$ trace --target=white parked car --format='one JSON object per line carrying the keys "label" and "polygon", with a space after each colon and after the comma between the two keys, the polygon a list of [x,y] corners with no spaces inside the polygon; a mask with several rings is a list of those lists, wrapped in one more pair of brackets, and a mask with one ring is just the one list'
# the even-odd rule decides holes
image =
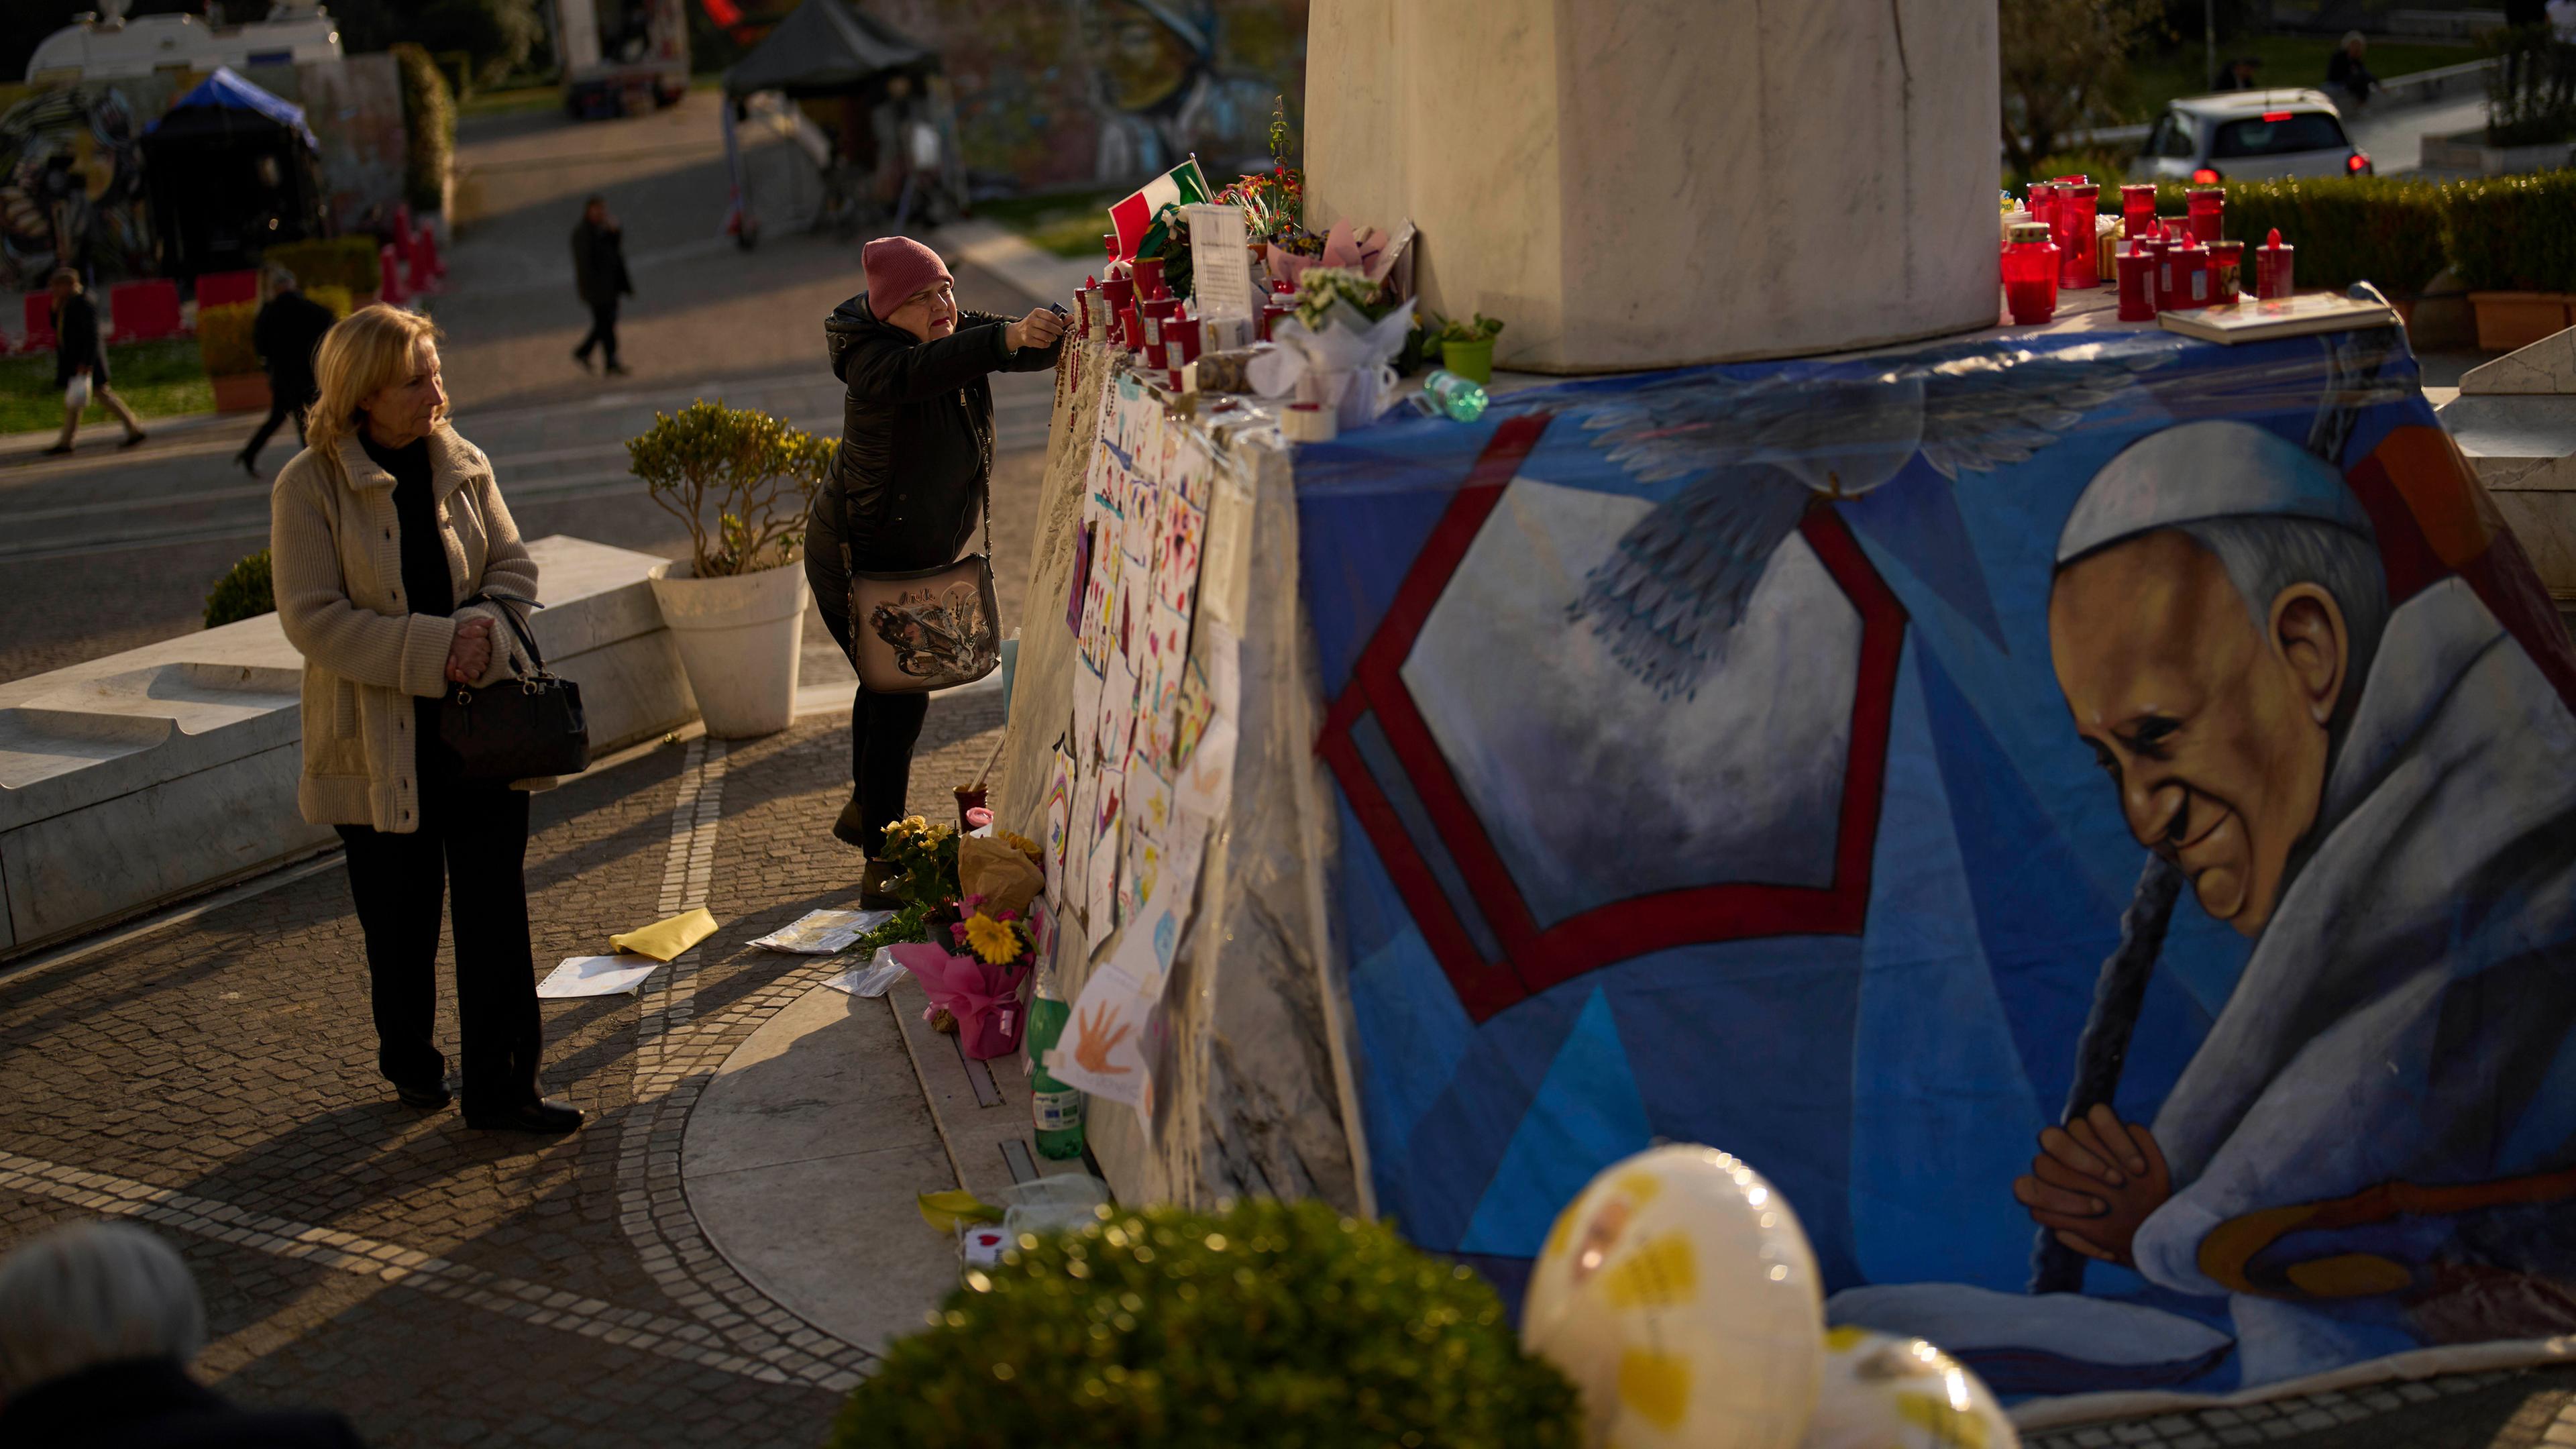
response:
{"label": "white parked car", "polygon": [[2153,126],[2141,150],[2138,178],[2207,184],[2220,181],[2372,175],[2371,158],[2349,141],[2337,107],[2320,90],[2276,89],[2176,98]]}

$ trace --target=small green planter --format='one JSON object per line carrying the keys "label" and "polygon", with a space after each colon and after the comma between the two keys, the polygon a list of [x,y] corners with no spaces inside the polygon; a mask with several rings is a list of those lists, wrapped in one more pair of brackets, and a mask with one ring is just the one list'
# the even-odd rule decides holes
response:
{"label": "small green planter", "polygon": [[1441,365],[1451,372],[1482,385],[1490,383],[1495,339],[1489,337],[1474,341],[1443,341],[1440,348]]}

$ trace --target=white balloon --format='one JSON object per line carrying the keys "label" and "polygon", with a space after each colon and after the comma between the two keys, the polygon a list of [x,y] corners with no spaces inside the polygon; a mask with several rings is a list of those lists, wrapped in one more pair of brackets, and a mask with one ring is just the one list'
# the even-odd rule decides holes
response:
{"label": "white balloon", "polygon": [[1813,1254],[1789,1204],[1763,1177],[1733,1157],[1704,1146],[1670,1145],[1633,1156],[1605,1169],[1558,1217],[1534,1269],[1524,1303],[1523,1342],[1564,1371],[1584,1393],[1588,1445],[1647,1449],[1796,1449],[1814,1414],[1823,1361],[1821,1282]]}
{"label": "white balloon", "polygon": [[2019,1449],[2018,1433],[1994,1396],[1975,1374],[1926,1341],[1839,1326],[1825,1334],[1824,1382],[1815,1419],[1803,1449]]}

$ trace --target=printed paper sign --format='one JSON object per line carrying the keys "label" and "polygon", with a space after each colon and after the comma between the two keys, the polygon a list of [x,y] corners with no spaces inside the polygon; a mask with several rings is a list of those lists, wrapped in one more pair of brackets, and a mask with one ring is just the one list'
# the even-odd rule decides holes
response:
{"label": "printed paper sign", "polygon": [[1190,229],[1193,295],[1198,315],[1210,318],[1250,318],[1255,306],[1247,246],[1246,217],[1238,207],[1225,204],[1192,204],[1182,208]]}

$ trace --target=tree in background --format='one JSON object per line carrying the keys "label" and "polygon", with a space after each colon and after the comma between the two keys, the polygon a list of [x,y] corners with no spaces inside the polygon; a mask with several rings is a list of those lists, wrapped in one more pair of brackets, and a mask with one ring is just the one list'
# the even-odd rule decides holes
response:
{"label": "tree in background", "polygon": [[2105,120],[2127,78],[2129,54],[2143,35],[2163,18],[2163,0],[2000,0],[2001,75],[2003,99],[2002,143],[2010,169],[2027,173],[2038,159],[2054,153],[2069,134]]}

